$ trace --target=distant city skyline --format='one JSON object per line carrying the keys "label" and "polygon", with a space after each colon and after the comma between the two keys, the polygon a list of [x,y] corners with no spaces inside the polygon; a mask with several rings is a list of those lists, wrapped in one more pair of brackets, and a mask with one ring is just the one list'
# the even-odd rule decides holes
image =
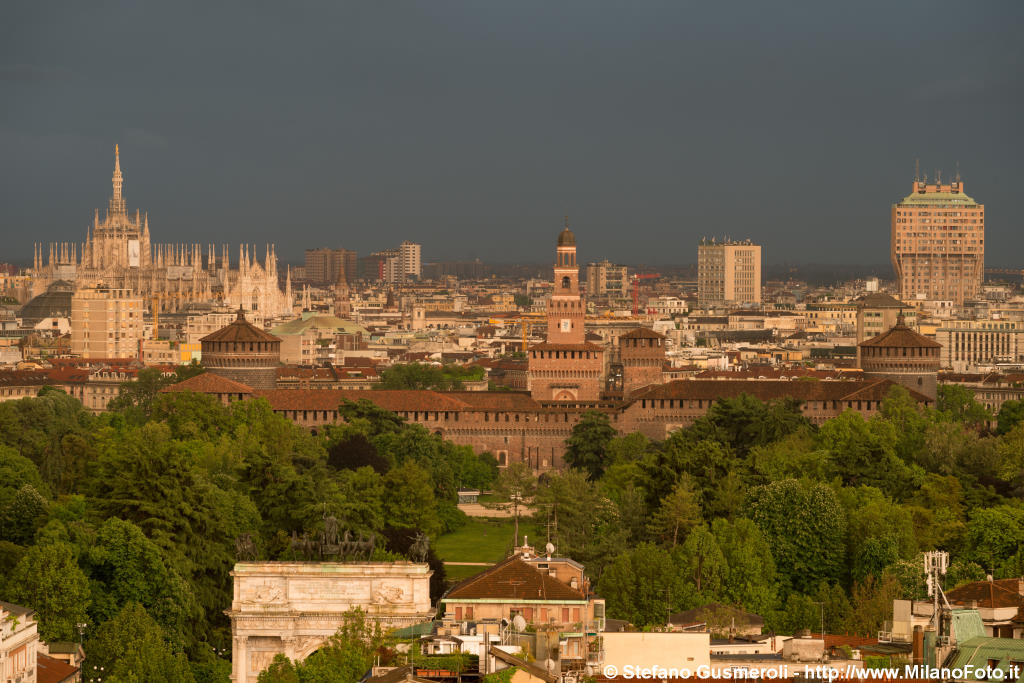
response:
{"label": "distant city skyline", "polygon": [[741,4],[727,6],[641,3],[618,7],[571,0],[562,4],[314,4],[280,16],[247,5],[204,7],[202,21],[177,7],[18,3],[5,9],[0,52],[0,152],[5,160],[0,177],[0,261],[31,262],[33,241],[83,241],[95,207],[106,207],[114,143],[120,144],[127,209],[148,211],[154,239],[164,242],[275,243],[282,262],[301,264],[305,248],[342,247],[366,254],[409,240],[422,244],[424,261],[479,258],[490,263],[545,263],[565,213],[580,242],[580,262],[694,264],[701,236],[726,235],[763,244],[766,266],[788,263],[884,264],[889,252],[889,212],[910,190],[916,158],[932,179],[938,167],[951,178],[958,163],[967,193],[986,205],[986,267],[1020,267],[1024,236],[1018,190],[1024,183],[1018,116],[1023,98],[1024,47],[1018,37],[1024,6],[1010,1],[979,4],[966,14],[958,3],[861,3],[846,6]]}

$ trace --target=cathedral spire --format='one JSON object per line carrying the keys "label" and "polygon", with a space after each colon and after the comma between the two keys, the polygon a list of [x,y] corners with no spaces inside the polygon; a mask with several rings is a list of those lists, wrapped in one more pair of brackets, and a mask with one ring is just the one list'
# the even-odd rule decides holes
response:
{"label": "cathedral spire", "polygon": [[119,153],[119,146],[115,143],[115,165],[112,179],[113,193],[109,205],[108,213],[114,215],[121,215],[125,214],[125,203],[122,192],[123,184],[123,178],[120,166]]}

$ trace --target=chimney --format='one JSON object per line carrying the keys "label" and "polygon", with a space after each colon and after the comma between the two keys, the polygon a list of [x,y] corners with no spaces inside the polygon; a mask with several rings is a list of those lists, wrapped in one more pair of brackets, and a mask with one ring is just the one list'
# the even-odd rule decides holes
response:
{"label": "chimney", "polygon": [[915,665],[920,665],[924,663],[923,654],[923,628],[920,624],[913,627],[912,654],[912,663]]}

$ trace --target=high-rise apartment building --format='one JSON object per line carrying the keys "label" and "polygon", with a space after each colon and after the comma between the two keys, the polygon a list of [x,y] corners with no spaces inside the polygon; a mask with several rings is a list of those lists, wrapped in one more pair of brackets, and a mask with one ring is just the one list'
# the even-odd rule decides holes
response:
{"label": "high-rise apartment building", "polygon": [[357,274],[357,252],[345,249],[318,248],[305,250],[305,276],[309,281],[319,284],[336,284],[342,275],[347,284],[352,284]]}
{"label": "high-rise apartment building", "polygon": [[750,240],[717,242],[713,239],[703,239],[698,248],[698,305],[703,306],[760,304],[762,299],[761,272],[761,246],[753,244]]}
{"label": "high-rise apartment building", "polygon": [[628,275],[626,266],[617,265],[605,260],[600,262],[588,264],[586,271],[586,288],[587,296],[594,298],[600,297],[623,298],[628,295]]}
{"label": "high-rise apartment building", "polygon": [[398,251],[399,267],[402,280],[413,279],[420,280],[422,273],[422,245],[408,241],[403,241],[400,245]]}
{"label": "high-rise apartment building", "polygon": [[144,334],[143,311],[143,299],[127,289],[93,288],[80,288],[73,294],[71,302],[71,353],[86,358],[134,358],[139,356],[139,343]]}
{"label": "high-rise apartment building", "polygon": [[984,274],[984,206],[965,194],[958,175],[956,180],[949,184],[928,184],[926,180],[915,180],[912,193],[891,208],[891,258],[903,300],[952,300],[957,306],[980,295]]}

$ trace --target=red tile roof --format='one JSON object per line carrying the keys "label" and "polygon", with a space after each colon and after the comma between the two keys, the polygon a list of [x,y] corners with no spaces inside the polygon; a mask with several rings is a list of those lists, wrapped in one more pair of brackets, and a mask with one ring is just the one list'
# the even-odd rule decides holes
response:
{"label": "red tile roof", "polygon": [[64,661],[38,652],[37,657],[37,679],[38,683],[63,683],[70,680],[80,670],[76,667],[72,666]]}
{"label": "red tile roof", "polygon": [[461,582],[449,590],[442,599],[451,601],[477,599],[535,600],[572,600],[585,601],[585,597],[581,592],[537,569],[516,556],[505,560],[482,572]]}
{"label": "red tile roof", "polygon": [[254,391],[252,387],[216,374],[212,372],[205,372],[188,379],[161,389],[161,393],[166,392],[172,393],[177,392],[191,391],[196,393],[213,394],[244,394],[252,397]]}
{"label": "red tile roof", "polygon": [[665,336],[649,328],[640,327],[619,336],[620,339],[665,339]]}
{"label": "red tile roof", "polygon": [[1024,607],[1024,579],[1011,578],[998,580],[971,582],[947,592],[946,597],[952,603],[964,605],[972,601],[977,602],[979,607],[991,608]]}
{"label": "red tile roof", "polygon": [[368,391],[364,390],[326,389],[276,389],[255,391],[256,395],[266,399],[274,410],[336,410],[343,400],[358,401],[362,399],[368,400],[380,408],[394,412],[431,411],[457,411],[467,409],[467,403],[447,393],[424,390],[380,390]]}
{"label": "red tile roof", "polygon": [[836,370],[830,371],[801,368],[758,367],[754,369],[738,370],[706,370],[696,375],[696,379],[755,379],[759,378],[768,379],[795,379],[799,377],[807,377],[830,380],[837,379],[850,379],[859,378],[863,371],[859,369],[853,371],[847,370]]}
{"label": "red tile roof", "polygon": [[888,330],[870,339],[860,342],[859,346],[891,348],[942,348],[941,344],[912,330],[901,322]]}
{"label": "red tile roof", "polygon": [[[746,393],[763,401],[787,397],[800,400],[831,401],[864,400],[879,401],[884,399],[894,383],[888,380],[812,381],[814,380],[784,382],[772,380],[677,380],[645,389],[631,398],[632,402],[643,399],[697,399],[712,400],[720,398],[733,398]],[[920,402],[932,401],[925,396],[910,389],[911,397]]]}
{"label": "red tile roof", "polygon": [[200,343],[207,342],[275,342],[280,343],[281,339],[253,325],[246,320],[243,309],[238,310],[236,320],[228,325],[200,339]]}
{"label": "red tile roof", "polygon": [[529,347],[532,350],[567,351],[602,351],[603,347],[587,342],[580,344],[560,344],[554,343],[542,342]]}

